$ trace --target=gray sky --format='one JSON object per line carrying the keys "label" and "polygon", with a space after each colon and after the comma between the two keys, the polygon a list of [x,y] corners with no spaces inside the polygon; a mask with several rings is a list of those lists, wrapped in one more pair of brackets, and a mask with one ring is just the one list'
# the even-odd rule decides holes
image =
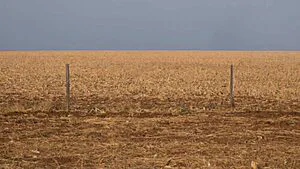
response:
{"label": "gray sky", "polygon": [[1,0],[0,5],[0,50],[21,50],[44,49],[54,49],[58,50],[67,49],[184,49],[215,50],[220,49],[225,50],[300,50],[300,0],[294,0],[83,0]]}

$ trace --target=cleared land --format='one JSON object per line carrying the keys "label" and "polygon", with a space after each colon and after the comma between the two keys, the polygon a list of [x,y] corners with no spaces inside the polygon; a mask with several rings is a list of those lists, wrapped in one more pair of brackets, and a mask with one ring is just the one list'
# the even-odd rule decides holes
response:
{"label": "cleared land", "polygon": [[[300,52],[236,52],[162,51],[96,51],[26,52],[2,51],[0,56],[0,166],[7,168],[171,168],[249,168],[252,160],[261,166],[267,168],[300,168]],[[65,109],[65,63],[71,63],[71,113],[66,113]],[[236,106],[233,110],[229,104],[229,73],[230,63],[235,65],[235,96]]]}

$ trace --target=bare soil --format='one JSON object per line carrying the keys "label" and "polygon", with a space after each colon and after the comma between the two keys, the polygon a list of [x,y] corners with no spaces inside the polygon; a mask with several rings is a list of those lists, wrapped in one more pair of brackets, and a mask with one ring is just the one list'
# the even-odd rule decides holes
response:
{"label": "bare soil", "polygon": [[0,164],[5,168],[166,168],[170,167],[175,168],[250,168],[251,161],[256,161],[261,166],[267,168],[300,168],[300,112],[215,112],[189,113],[180,115],[164,114],[149,112],[131,115],[126,113],[115,114],[94,112],[89,114],[83,114],[79,112],[32,112],[28,113],[20,112],[13,112],[0,115],[1,127],[0,134],[1,148]]}

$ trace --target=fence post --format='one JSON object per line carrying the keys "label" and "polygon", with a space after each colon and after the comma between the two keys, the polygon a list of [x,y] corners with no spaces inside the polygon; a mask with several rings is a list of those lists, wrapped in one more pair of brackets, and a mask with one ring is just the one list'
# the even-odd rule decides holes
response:
{"label": "fence post", "polygon": [[233,63],[230,68],[230,101],[231,107],[234,107],[235,106],[234,101],[234,70]]}
{"label": "fence post", "polygon": [[70,109],[70,75],[69,68],[69,64],[66,64],[66,96],[67,110],[69,113]]}

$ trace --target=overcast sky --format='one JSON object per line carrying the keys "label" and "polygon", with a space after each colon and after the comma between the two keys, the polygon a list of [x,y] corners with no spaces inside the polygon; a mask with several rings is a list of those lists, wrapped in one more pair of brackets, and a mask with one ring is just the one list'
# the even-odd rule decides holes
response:
{"label": "overcast sky", "polygon": [[53,49],[57,50],[70,49],[116,49],[120,50],[129,49],[173,49],[226,50],[300,50],[300,0],[83,0],[0,0],[0,50],[14,50]]}

